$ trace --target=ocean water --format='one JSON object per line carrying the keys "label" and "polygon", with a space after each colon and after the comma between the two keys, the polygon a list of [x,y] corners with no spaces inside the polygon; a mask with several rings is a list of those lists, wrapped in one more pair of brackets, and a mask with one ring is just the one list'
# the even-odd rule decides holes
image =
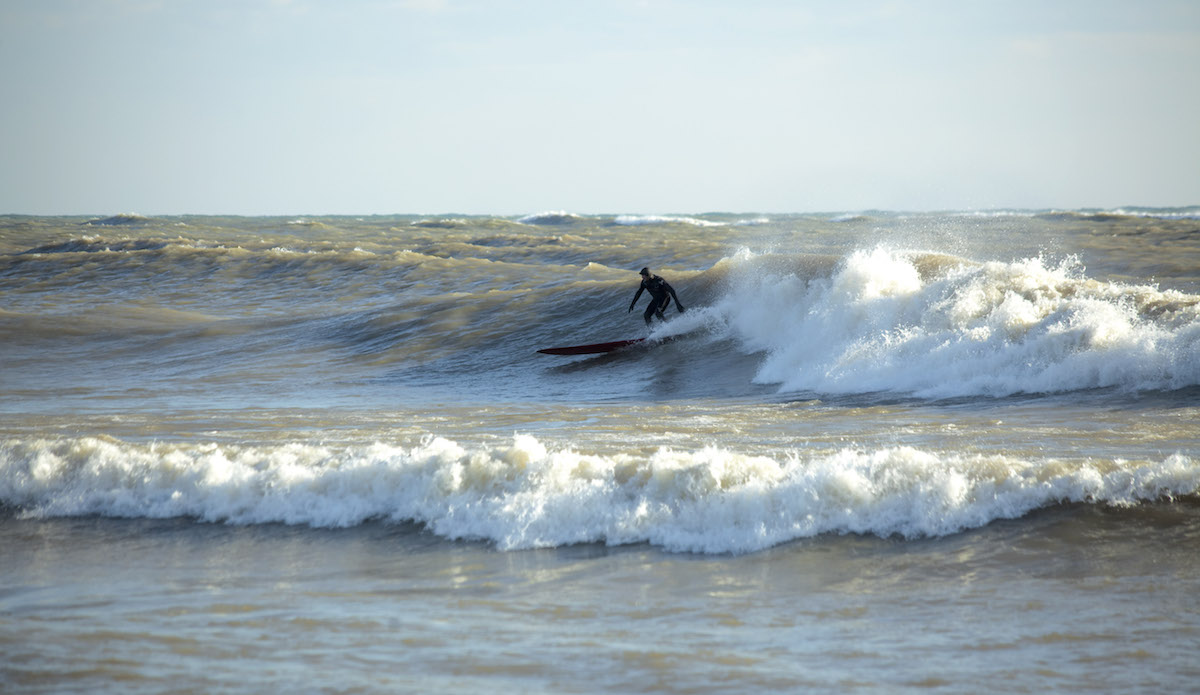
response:
{"label": "ocean water", "polygon": [[[295,217],[0,217],[0,690],[7,692],[753,692],[1196,692],[1200,664],[1200,208],[1111,210],[763,215],[759,214]],[[629,307],[643,265],[669,279],[687,309],[647,328]],[[644,343],[603,356],[538,355],[540,348],[645,337]]]}

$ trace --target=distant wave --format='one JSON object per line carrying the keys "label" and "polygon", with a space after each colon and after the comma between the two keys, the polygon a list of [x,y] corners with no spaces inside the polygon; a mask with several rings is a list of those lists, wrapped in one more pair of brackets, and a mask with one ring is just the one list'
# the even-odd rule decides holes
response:
{"label": "distant wave", "polygon": [[281,523],[343,528],[374,519],[420,522],[443,538],[488,540],[503,550],[597,542],[615,545],[647,542],[668,550],[710,553],[752,553],[787,541],[829,533],[860,533],[911,538],[948,535],[1066,501],[1121,505],[1194,494],[1200,489],[1200,462],[1179,454],[1152,461],[1071,461],[1024,459],[1012,456],[948,455],[901,447],[864,451],[848,449],[821,455],[749,456],[716,447],[600,455],[547,447],[530,435],[516,435],[509,444],[472,449],[443,438],[430,438],[409,447],[383,443],[338,449],[298,443],[260,447],[203,443],[133,444],[109,438],[13,439],[0,444],[0,502],[27,517],[93,515],[158,518],[181,517],[231,524]]}
{"label": "distant wave", "polygon": [[1032,217],[1038,214],[1036,211],[1004,209],[995,209],[993,210],[979,210],[961,211],[949,213],[949,217],[986,218],[996,218],[1017,217],[1021,218]]}
{"label": "distant wave", "polygon": [[465,219],[450,218],[448,219],[423,219],[410,223],[415,227],[437,229],[456,229],[464,227],[468,224]]}
{"label": "distant wave", "polygon": [[728,226],[729,223],[706,220],[694,217],[676,216],[632,215],[620,215],[615,218],[614,223],[623,226],[634,226],[664,224],[683,224],[701,227],[719,227]]}
{"label": "distant wave", "polygon": [[1182,208],[1141,208],[1137,207],[1125,208],[1119,208],[1111,211],[1115,214],[1136,217],[1146,217],[1170,220],[1175,219],[1200,219],[1200,205]]}
{"label": "distant wave", "polygon": [[1038,217],[1046,219],[1071,220],[1075,219],[1098,222],[1113,222],[1131,218],[1146,218],[1168,220],[1185,220],[1200,219],[1200,207],[1192,206],[1177,208],[1148,208],[1136,207],[1104,209],[1064,210],[1046,211],[1035,213]]}
{"label": "distant wave", "polygon": [[86,236],[81,238],[35,247],[22,253],[26,255],[43,254],[74,253],[123,252],[149,251],[165,249],[173,241],[165,239],[108,239],[96,236]]}
{"label": "distant wave", "polygon": [[532,214],[522,217],[517,220],[520,224],[535,225],[546,225],[548,226],[570,224],[585,219],[582,216],[564,211],[549,211]]}
{"label": "distant wave", "polygon": [[146,217],[136,213],[123,213],[107,217],[93,219],[83,223],[88,226],[122,226],[146,224],[154,222],[152,218]]}

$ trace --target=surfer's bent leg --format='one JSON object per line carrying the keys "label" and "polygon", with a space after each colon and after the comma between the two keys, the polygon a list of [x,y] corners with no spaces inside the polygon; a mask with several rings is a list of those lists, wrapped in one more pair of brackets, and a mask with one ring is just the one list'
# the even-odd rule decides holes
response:
{"label": "surfer's bent leg", "polygon": [[671,299],[668,295],[661,303],[652,300],[648,306],[643,316],[647,325],[651,325],[652,316],[656,315],[661,321],[666,321],[663,311],[669,306]]}

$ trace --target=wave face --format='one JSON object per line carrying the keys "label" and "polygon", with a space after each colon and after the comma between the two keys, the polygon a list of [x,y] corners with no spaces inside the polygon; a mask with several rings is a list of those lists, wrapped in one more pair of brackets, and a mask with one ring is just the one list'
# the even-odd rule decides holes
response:
{"label": "wave face", "polygon": [[[1126,216],[1104,222],[1129,238],[1118,261],[1105,246],[1054,255],[1030,253],[999,261],[915,246],[945,235],[927,220],[910,238],[879,242],[888,232],[876,218],[787,219],[746,226],[741,215],[717,215],[704,226],[645,217],[635,226],[563,213],[544,213],[517,220],[278,220],[273,226],[256,219],[235,228],[167,221],[162,232],[139,228],[18,244],[0,258],[0,278],[9,301],[0,314],[0,337],[28,369],[46,369],[45,356],[109,364],[116,374],[135,367],[143,380],[183,358],[201,381],[227,369],[232,354],[254,375],[280,376],[279,365],[300,355],[304,365],[329,364],[331,378],[378,379],[383,366],[400,379],[458,389],[465,374],[481,376],[471,386],[523,400],[562,380],[509,379],[527,371],[536,348],[646,336],[638,316],[625,313],[643,264],[667,276],[691,311],[649,332],[651,338],[672,338],[678,369],[686,371],[681,396],[738,397],[770,387],[782,393],[843,394],[888,392],[922,398],[985,397],[1107,389],[1169,391],[1200,385],[1200,297],[1188,255],[1146,254],[1140,249],[1188,237],[1169,225],[1193,224]],[[968,224],[998,236],[1015,223],[1037,230],[1081,223],[1056,216],[937,218],[937,225]],[[622,389],[596,372],[575,385],[600,397],[641,397],[641,387]],[[662,357],[642,352],[628,358],[644,369],[658,369]],[[1145,279],[1145,269],[1157,271],[1178,290]],[[645,238],[658,240],[649,255],[629,243]],[[1167,224],[1156,238],[1145,232],[1146,224]],[[756,250],[742,244],[748,237],[761,239]]]}
{"label": "wave face", "polygon": [[944,456],[903,446],[867,452],[847,449],[817,457],[794,455],[782,459],[741,455],[717,448],[686,452],[660,450],[649,456],[601,456],[548,448],[531,435],[519,435],[501,447],[469,449],[444,438],[429,438],[412,448],[381,444],[343,449],[296,444],[274,447],[198,445],[138,445],[93,438],[46,441],[9,441],[0,446],[0,498],[32,517],[91,514],[145,517],[191,517],[209,522],[306,524],[317,527],[346,527],[374,519],[419,522],[448,539],[485,539],[506,550],[598,542],[616,545],[647,542],[669,550],[713,553],[748,552],[823,533],[863,533],[910,538],[947,535],[1065,501],[1127,505],[1200,490],[1200,464],[1183,455],[1136,463],[1048,465],[1006,456]]}

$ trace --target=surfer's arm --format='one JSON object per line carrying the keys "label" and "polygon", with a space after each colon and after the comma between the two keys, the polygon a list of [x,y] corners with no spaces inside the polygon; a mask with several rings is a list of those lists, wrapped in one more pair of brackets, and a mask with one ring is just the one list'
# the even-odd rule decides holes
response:
{"label": "surfer's arm", "polygon": [[680,301],[674,289],[668,283],[664,282],[663,284],[665,288],[670,295],[674,300],[676,306],[679,312],[682,313],[686,310]]}
{"label": "surfer's arm", "polygon": [[638,300],[642,294],[645,288],[644,284],[640,285],[630,305],[629,309],[630,313],[634,308]]}

